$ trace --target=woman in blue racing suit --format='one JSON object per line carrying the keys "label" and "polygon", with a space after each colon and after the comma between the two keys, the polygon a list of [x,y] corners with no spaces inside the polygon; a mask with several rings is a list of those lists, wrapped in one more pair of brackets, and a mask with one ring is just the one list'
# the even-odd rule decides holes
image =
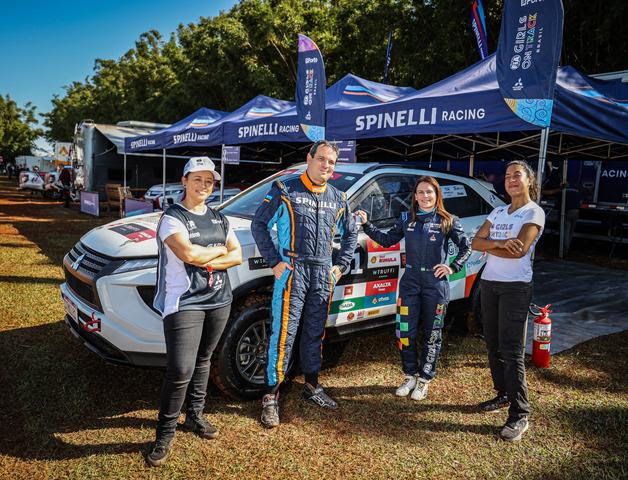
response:
{"label": "woman in blue racing suit", "polygon": [[[391,246],[405,237],[406,261],[405,272],[400,282],[396,321],[396,334],[405,378],[396,391],[397,396],[404,397],[411,393],[411,399],[418,401],[423,400],[427,394],[429,382],[434,378],[442,340],[441,332],[450,295],[447,276],[460,271],[471,254],[470,244],[458,219],[444,209],[442,192],[436,179],[430,176],[421,176],[416,183],[410,211],[402,213],[395,225],[387,232],[383,232],[368,222],[367,213],[361,210],[356,211],[364,224],[364,232],[373,240],[385,247]],[[449,239],[459,250],[452,263],[447,264]],[[421,320],[423,327],[420,354],[417,347],[418,325]]]}

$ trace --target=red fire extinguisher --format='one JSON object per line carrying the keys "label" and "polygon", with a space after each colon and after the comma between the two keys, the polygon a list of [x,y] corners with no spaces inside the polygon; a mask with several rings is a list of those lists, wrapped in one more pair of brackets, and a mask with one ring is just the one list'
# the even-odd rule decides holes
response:
{"label": "red fire extinguisher", "polygon": [[551,311],[549,308],[551,304],[541,307],[531,304],[529,308],[530,314],[535,315],[534,324],[534,329],[532,355],[532,361],[538,368],[549,368],[550,364],[551,321],[548,315]]}

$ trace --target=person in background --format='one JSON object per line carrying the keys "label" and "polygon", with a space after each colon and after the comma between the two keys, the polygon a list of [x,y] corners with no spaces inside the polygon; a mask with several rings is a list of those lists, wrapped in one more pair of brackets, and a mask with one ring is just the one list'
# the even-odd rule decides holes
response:
{"label": "person in background", "polygon": [[482,320],[493,386],[498,396],[479,405],[480,411],[494,412],[509,406],[508,419],[498,435],[504,441],[519,441],[529,427],[528,418],[530,410],[524,360],[528,310],[533,291],[532,276],[532,254],[544,228],[545,214],[537,203],[538,191],[534,172],[526,162],[514,161],[507,165],[505,180],[505,189],[512,202],[508,205],[497,207],[492,211],[473,239],[472,249],[488,253],[487,260],[481,276],[480,290]]}
{"label": "person in background", "polygon": [[227,269],[242,263],[241,247],[225,216],[204,204],[220,177],[209,157],[192,157],[184,167],[182,182],[185,189],[185,196],[181,203],[174,204],[162,215],[157,228],[158,257],[157,282],[154,305],[163,318],[167,362],[161,393],[156,439],[145,459],[150,466],[158,466],[164,463],[171,447],[180,413],[185,400],[187,404],[185,421],[180,427],[207,439],[217,438],[218,431],[205,417],[203,413],[210,369],[210,359],[229,317],[232,299],[232,295]]}
{"label": "person in background", "polygon": [[[401,355],[402,367],[405,378],[396,391],[397,396],[404,397],[411,393],[411,399],[419,401],[426,397],[429,384],[434,378],[442,342],[442,330],[447,307],[450,299],[448,276],[460,271],[471,254],[470,243],[458,219],[444,209],[442,192],[436,178],[423,175],[416,183],[409,212],[403,212],[394,226],[387,232],[381,231],[368,221],[368,214],[361,210],[355,211],[364,225],[364,232],[372,239],[384,247],[390,247],[405,237],[405,244],[407,259],[405,272],[400,282],[397,315],[396,334]],[[450,239],[459,251],[452,262],[448,264],[448,244]],[[422,323],[421,348],[419,355],[417,344],[419,323]]]}

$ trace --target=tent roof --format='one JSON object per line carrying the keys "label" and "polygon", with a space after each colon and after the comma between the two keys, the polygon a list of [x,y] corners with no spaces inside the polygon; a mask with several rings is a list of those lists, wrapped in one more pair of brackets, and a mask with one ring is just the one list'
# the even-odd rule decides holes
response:
{"label": "tent roof", "polygon": [[202,107],[190,115],[165,128],[132,138],[126,141],[125,149],[129,153],[159,149],[168,147],[166,142],[175,135],[183,133],[190,130],[194,131],[208,126],[218,121],[222,118],[227,115],[227,112]]}

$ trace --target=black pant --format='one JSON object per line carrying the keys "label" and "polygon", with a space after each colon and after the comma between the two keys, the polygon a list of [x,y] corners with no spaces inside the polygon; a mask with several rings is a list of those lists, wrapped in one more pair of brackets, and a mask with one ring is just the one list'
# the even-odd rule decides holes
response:
{"label": "black pant", "polygon": [[516,419],[526,416],[530,413],[524,361],[524,352],[526,336],[528,307],[532,297],[532,282],[501,282],[481,280],[481,307],[484,336],[488,350],[488,357],[494,388],[500,394],[507,394],[510,403],[509,418]]}
{"label": "black pant", "polygon": [[164,330],[167,354],[167,365],[161,392],[157,431],[157,436],[163,438],[173,438],[181,409],[185,400],[187,404],[186,415],[201,416],[204,407],[212,354],[220,338],[229,317],[231,305],[222,307],[205,311],[182,311],[171,314],[164,318]]}

